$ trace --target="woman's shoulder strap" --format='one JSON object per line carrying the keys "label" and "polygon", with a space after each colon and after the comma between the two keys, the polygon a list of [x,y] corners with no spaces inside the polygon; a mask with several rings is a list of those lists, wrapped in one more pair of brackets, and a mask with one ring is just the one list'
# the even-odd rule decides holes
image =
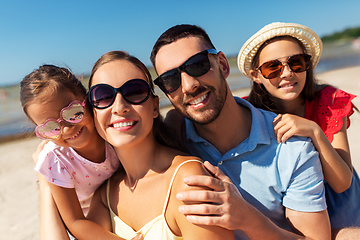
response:
{"label": "woman's shoulder strap", "polygon": [[172,186],[177,173],[178,173],[179,169],[185,164],[191,162],[198,162],[202,164],[203,162],[197,159],[189,159],[191,160],[187,160],[178,165],[176,169],[173,174],[172,178],[170,182],[166,197],[166,198],[163,210],[163,214],[165,214],[166,207],[167,207],[170,196]]}

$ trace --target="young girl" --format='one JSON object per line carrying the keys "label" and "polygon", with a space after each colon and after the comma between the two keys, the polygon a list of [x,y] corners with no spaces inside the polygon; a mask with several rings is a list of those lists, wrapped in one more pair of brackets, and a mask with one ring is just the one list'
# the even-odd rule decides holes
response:
{"label": "young girl", "polygon": [[114,147],[117,154],[125,171],[117,172],[95,193],[88,217],[123,238],[129,239],[141,232],[145,240],[152,239],[234,239],[233,232],[219,227],[194,225],[187,221],[186,217],[177,210],[183,203],[175,198],[177,192],[195,188],[186,186],[183,182],[184,177],[191,175],[209,175],[198,158],[186,156],[181,152],[168,147],[175,139],[164,126],[159,114],[159,99],[154,94],[153,85],[149,71],[139,60],[121,51],[113,51],[105,54],[95,63],[89,80],[89,101],[94,109],[94,119],[97,130],[102,137]]}
{"label": "young girl", "polygon": [[[35,130],[37,136],[42,139],[49,140],[39,155],[35,170],[40,173],[41,207],[41,239],[64,239],[69,238],[61,221],[61,217],[71,233],[78,239],[121,239],[85,218],[89,208],[91,199],[96,189],[118,169],[119,162],[114,149],[99,136],[95,128],[91,111],[86,100],[86,90],[78,79],[67,69],[49,65],[43,65],[25,77],[22,81],[20,87],[20,97],[24,112],[37,126]],[[44,183],[44,179],[48,180],[51,193]],[[56,206],[61,216],[56,212]],[[53,229],[56,233],[52,233]]]}
{"label": "young girl", "polygon": [[[278,114],[274,121],[274,131],[278,141],[285,142],[290,136],[295,135],[310,137],[319,153],[325,178],[326,197],[334,239],[341,228],[360,226],[360,206],[358,200],[360,196],[360,180],[355,170],[352,166],[348,141],[346,131],[350,124],[349,118],[355,108],[351,101],[355,96],[328,85],[319,85],[314,78],[314,69],[318,62],[322,51],[322,42],[315,32],[303,25],[290,23],[273,23],[264,27],[247,41],[240,50],[238,57],[238,67],[243,74],[253,80],[252,88],[247,100],[256,107],[272,111]],[[345,229],[352,236],[360,237],[360,229]]]}

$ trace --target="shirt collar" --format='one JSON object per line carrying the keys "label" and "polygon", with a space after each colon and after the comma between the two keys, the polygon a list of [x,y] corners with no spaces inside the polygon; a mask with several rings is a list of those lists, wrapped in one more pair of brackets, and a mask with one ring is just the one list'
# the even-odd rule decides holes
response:
{"label": "shirt collar", "polygon": [[[247,142],[246,146],[241,146],[246,148],[242,151],[249,151],[255,148],[257,144],[270,144],[270,138],[271,138],[270,134],[273,134],[272,121],[270,127],[265,117],[264,116],[264,112],[268,112],[263,110],[255,108],[254,106],[247,101],[243,99],[238,97],[234,97],[237,103],[238,104],[251,110],[252,117],[252,121],[250,135],[244,142]],[[197,134],[194,123],[190,119],[185,119],[186,135],[188,141],[190,140],[197,143],[206,142],[207,144],[207,141]],[[277,115],[273,114],[272,118]],[[241,144],[237,147],[239,147],[243,144]],[[271,127],[271,129],[268,128]]]}

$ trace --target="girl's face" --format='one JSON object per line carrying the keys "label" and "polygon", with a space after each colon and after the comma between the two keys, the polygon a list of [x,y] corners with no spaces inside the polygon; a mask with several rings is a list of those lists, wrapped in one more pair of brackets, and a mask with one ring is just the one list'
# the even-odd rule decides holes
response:
{"label": "girl's face", "polygon": [[[81,149],[86,148],[87,144],[94,140],[98,135],[96,131],[89,107],[85,105],[85,113],[82,121],[76,125],[72,125],[64,121],[60,121],[59,125],[61,126],[62,130],[62,134],[58,140],[51,140],[55,143],[60,146],[69,147],[76,149]],[[69,91],[64,91],[56,96],[55,96],[49,101],[45,102],[39,101],[35,101],[28,106],[27,110],[28,114],[33,121],[38,125],[43,124],[46,120],[51,119],[56,120],[60,118],[60,113],[62,109],[68,107],[72,101],[77,100],[82,102],[85,100],[75,96]]]}
{"label": "girl's face", "polygon": [[253,76],[253,81],[259,84],[263,84],[264,86],[271,95],[281,100],[292,101],[298,99],[300,94],[305,86],[306,78],[306,71],[298,73],[293,72],[285,62],[291,56],[304,53],[302,49],[299,45],[295,40],[287,39],[282,39],[273,42],[269,44],[263,48],[259,55],[259,62],[258,67],[269,61],[277,59],[283,63],[283,69],[279,76],[271,79],[267,79],[261,74],[260,70],[250,70],[250,74]]}
{"label": "girl's face", "polygon": [[[136,143],[145,138],[151,139],[152,135],[153,119],[158,116],[158,108],[159,102],[158,97],[154,97],[150,96],[146,101],[138,105],[132,104],[126,101],[120,93],[117,93],[114,101],[112,105],[104,109],[98,109],[94,108],[94,117],[95,125],[100,136],[115,147],[127,146]],[[99,84],[107,84],[115,88],[118,88],[131,79],[142,79],[146,81],[146,78],[143,72],[137,67],[131,63],[125,60],[115,60],[101,66],[95,73],[92,80],[92,86]]]}

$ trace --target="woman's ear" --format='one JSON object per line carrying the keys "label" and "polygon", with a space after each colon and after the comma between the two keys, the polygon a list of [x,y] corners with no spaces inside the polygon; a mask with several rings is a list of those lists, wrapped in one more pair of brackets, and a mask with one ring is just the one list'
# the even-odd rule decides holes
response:
{"label": "woman's ear", "polygon": [[251,76],[253,81],[258,84],[262,84],[262,82],[259,76],[260,76],[260,73],[258,71],[254,70],[249,70],[249,72]]}
{"label": "woman's ear", "polygon": [[157,118],[159,115],[159,97],[157,96],[152,97],[154,98],[153,101],[153,118]]}
{"label": "woman's ear", "polygon": [[230,67],[227,59],[224,53],[220,51],[220,53],[219,51],[217,55],[218,59],[218,62],[221,70],[225,79],[229,76],[230,72]]}

